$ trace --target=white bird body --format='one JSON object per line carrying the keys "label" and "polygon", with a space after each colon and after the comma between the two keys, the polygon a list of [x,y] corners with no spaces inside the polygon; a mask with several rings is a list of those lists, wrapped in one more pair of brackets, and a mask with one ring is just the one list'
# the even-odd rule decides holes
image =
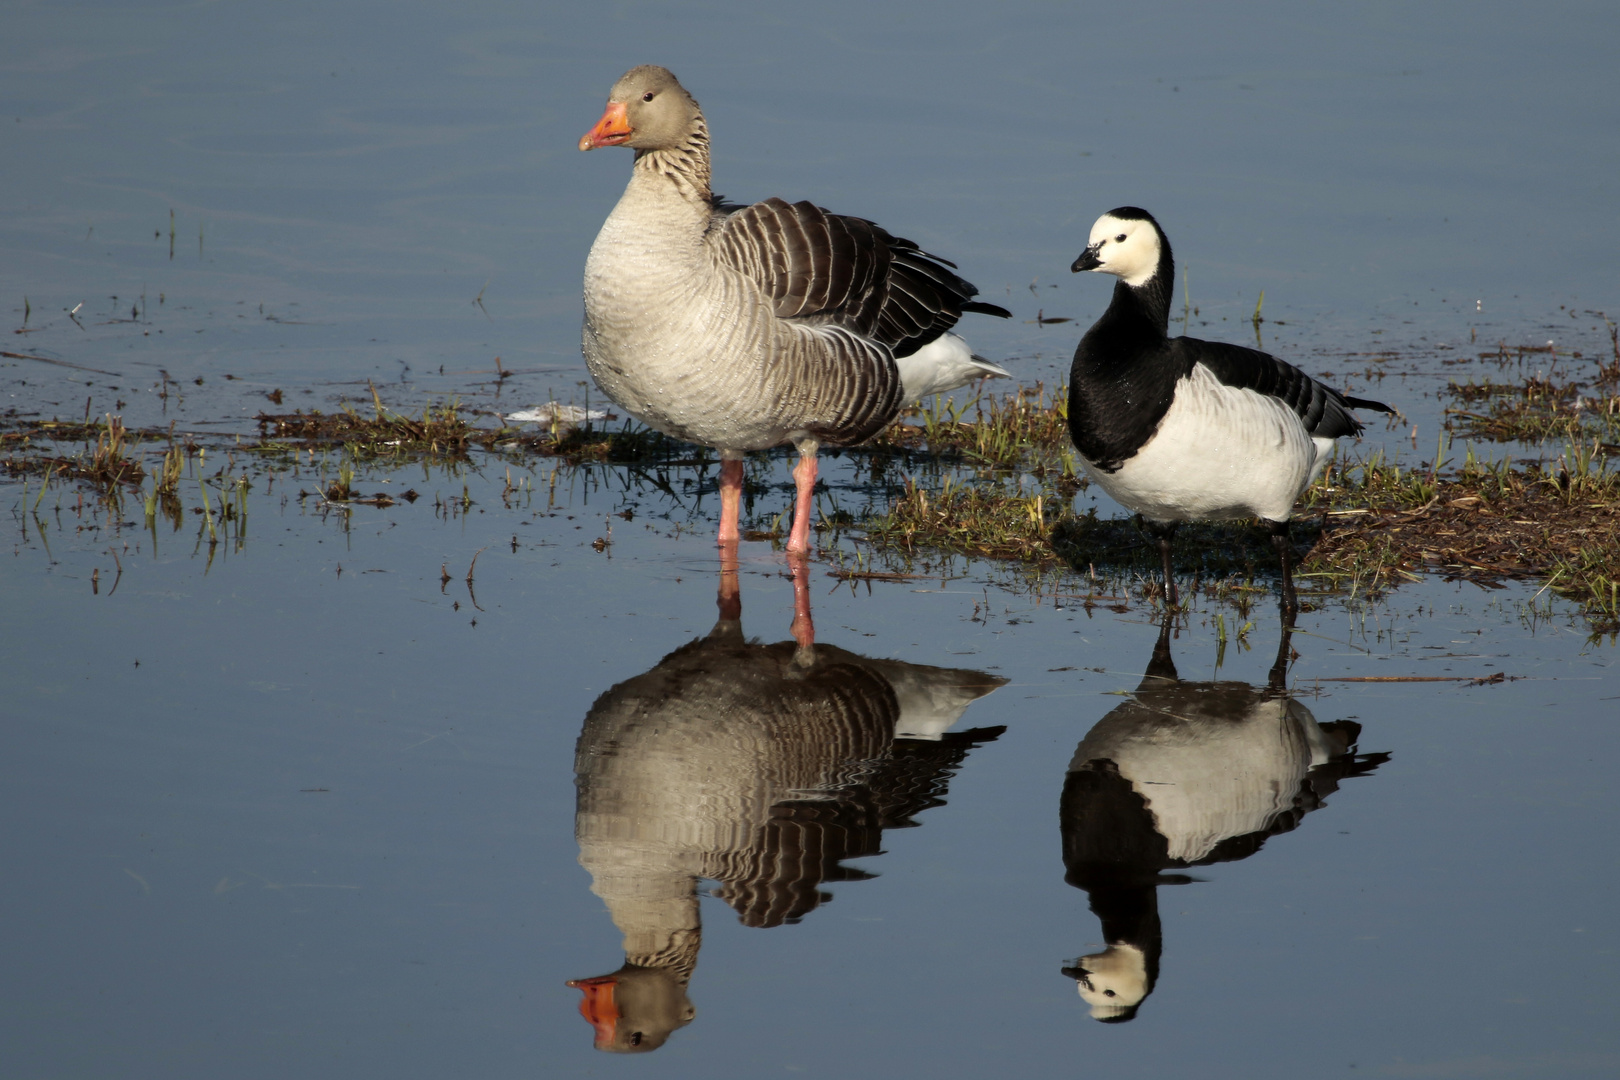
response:
{"label": "white bird body", "polygon": [[1203,364],[1195,364],[1191,372],[1175,384],[1174,400],[1149,441],[1111,472],[1086,461],[1087,475],[1120,504],[1155,522],[1257,518],[1288,520],[1300,492],[1319,475],[1333,451],[1334,439],[1309,436],[1290,407],[1276,399],[1249,389],[1225,385]]}
{"label": "white bird body", "polygon": [[946,332],[914,353],[896,358],[906,402],[915,401],[959,388],[976,379],[991,377],[1009,377],[1006,370],[972,353],[966,341],[957,334]]}
{"label": "white bird body", "polygon": [[1135,699],[1100,721],[1075,750],[1071,771],[1107,759],[1145,800],[1157,832],[1166,838],[1168,861],[1189,866],[1210,855],[1222,840],[1265,831],[1284,814],[1292,812],[1301,787],[1311,768],[1331,760],[1332,748],[1307,708],[1288,697],[1264,695],[1241,683],[1209,683],[1139,690]]}
{"label": "white bird body", "polygon": [[539,406],[506,414],[504,420],[508,422],[529,423],[569,427],[583,423],[607,419],[610,414],[606,411],[551,401]]}

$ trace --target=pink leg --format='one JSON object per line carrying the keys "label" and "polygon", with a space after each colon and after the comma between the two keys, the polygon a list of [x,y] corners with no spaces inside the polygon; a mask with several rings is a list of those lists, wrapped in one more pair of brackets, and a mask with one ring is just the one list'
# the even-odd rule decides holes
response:
{"label": "pink leg", "polygon": [[811,518],[813,507],[814,489],[818,473],[817,457],[814,450],[808,453],[801,452],[800,460],[793,473],[796,484],[796,497],[794,519],[787,547],[789,553],[807,555],[811,552],[810,537]]}
{"label": "pink leg", "polygon": [[789,553],[789,562],[793,575],[794,599],[794,616],[791,626],[791,634],[802,649],[814,646],[815,634],[811,610],[809,579],[810,574],[808,560],[801,555]]}
{"label": "pink leg", "polygon": [[719,545],[734,544],[740,539],[739,524],[740,504],[743,486],[744,462],[740,459],[722,459],[719,484],[721,500],[721,519],[718,538]]}
{"label": "pink leg", "polygon": [[720,544],[721,566],[720,581],[717,602],[721,621],[741,621],[741,602],[740,597],[738,547],[736,541]]}

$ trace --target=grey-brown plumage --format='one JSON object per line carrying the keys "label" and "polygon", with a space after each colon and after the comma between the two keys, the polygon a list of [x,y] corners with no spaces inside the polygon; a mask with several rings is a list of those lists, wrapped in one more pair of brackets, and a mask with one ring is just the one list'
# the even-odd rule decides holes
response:
{"label": "grey-brown plumage", "polygon": [[745,642],[738,622],[723,620],[710,635],[676,650],[650,671],[609,689],[592,705],[577,746],[577,835],[582,863],[624,937],[626,968],[644,983],[662,970],[665,987],[658,1016],[632,1016],[618,1003],[620,1016],[607,1039],[622,1049],[649,1049],[650,1029],[679,1017],[701,940],[697,886],[705,878],[745,925],[768,928],[798,921],[830,898],[823,885],[870,876],[844,861],[879,853],[883,830],[914,825],[913,816],[941,802],[949,777],[973,746],[996,738],[1001,728],[944,732],[973,701],[1005,681],[980,672],[871,660],[832,646]]}
{"label": "grey-brown plumage", "polygon": [[[770,199],[747,207],[720,203],[710,191],[709,135],[700,108],[670,72],[655,66],[633,68],[614,85],[603,120],[581,140],[581,149],[624,144],[637,150],[631,182],[596,239],[585,266],[583,349],[588,369],[607,395],[645,423],[677,438],[717,448],[730,461],[745,452],[792,443],[813,466],[819,444],[846,445],[865,441],[892,421],[906,401],[1006,371],[975,356],[950,330],[965,311],[1007,315],[1004,309],[971,300],[977,291],[945,261],[863,219],[840,216],[808,203]],[[789,550],[806,551],[808,520],[798,513]],[[722,519],[721,540],[736,537],[729,502]],[[809,510],[806,477],[800,477],[801,510]],[[722,481],[741,483],[739,471]]]}
{"label": "grey-brown plumage", "polygon": [[715,245],[724,262],[758,281],[779,317],[842,327],[887,347],[895,357],[909,356],[950,329],[965,311],[1006,316],[1005,309],[968,300],[977,290],[951,271],[955,265],[921,251],[914,242],[893,236],[870,220],[833,214],[808,202],[789,203],[774,197],[753,205],[739,208],[720,219]]}

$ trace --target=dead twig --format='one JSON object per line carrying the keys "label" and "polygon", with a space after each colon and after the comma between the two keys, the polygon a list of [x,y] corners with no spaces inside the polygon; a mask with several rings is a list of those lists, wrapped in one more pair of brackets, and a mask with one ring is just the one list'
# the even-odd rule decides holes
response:
{"label": "dead twig", "polygon": [[92,372],[112,376],[119,374],[114,372],[32,354],[26,354],[0,350],[0,357],[16,359],[37,361],[78,370]]}
{"label": "dead twig", "polygon": [[470,600],[478,611],[484,611],[477,602],[474,590],[474,570],[478,558],[488,545],[476,551],[470,563],[465,580],[469,593]]}

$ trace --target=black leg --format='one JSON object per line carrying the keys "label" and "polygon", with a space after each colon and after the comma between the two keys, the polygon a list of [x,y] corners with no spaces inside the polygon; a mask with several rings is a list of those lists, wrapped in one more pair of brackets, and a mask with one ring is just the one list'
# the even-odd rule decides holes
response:
{"label": "black leg", "polygon": [[1178,603],[1178,595],[1173,575],[1171,557],[1171,547],[1179,522],[1159,522],[1147,521],[1138,514],[1138,523],[1145,533],[1154,539],[1159,547],[1165,584],[1165,591],[1168,607],[1175,607]]}
{"label": "black leg", "polygon": [[1293,621],[1292,614],[1284,604],[1281,608],[1282,613],[1280,641],[1278,651],[1268,678],[1268,689],[1274,693],[1280,693],[1286,690],[1287,669],[1291,655],[1291,635],[1293,631]]}
{"label": "black leg", "polygon": [[1170,640],[1174,620],[1171,612],[1167,608],[1161,620],[1158,638],[1141,688],[1148,689],[1163,685],[1168,682],[1175,682],[1178,678],[1171,652]]}
{"label": "black leg", "polygon": [[1293,580],[1294,551],[1291,538],[1289,521],[1271,522],[1272,543],[1282,563],[1282,574],[1284,621],[1287,626],[1292,627],[1293,617],[1298,612],[1298,603]]}

